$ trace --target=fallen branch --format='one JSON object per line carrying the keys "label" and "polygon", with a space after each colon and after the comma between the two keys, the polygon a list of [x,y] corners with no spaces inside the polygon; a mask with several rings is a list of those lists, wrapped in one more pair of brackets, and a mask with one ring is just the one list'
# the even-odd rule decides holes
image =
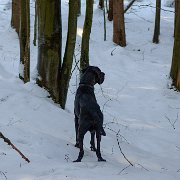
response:
{"label": "fallen branch", "polygon": [[127,162],[132,166],[134,166],[127,158],[123,152],[120,145],[119,138],[118,140],[120,129],[116,135],[116,139],[121,153]]}
{"label": "fallen branch", "polygon": [[25,159],[25,162],[26,160],[29,164],[30,160],[28,158],[23,155],[19,149],[17,149],[15,145],[11,143],[11,141],[7,138],[0,132],[0,139],[1,137],[4,141],[5,142],[9,145],[20,154],[23,159]]}
{"label": "fallen branch", "polygon": [[5,177],[6,180],[7,180],[7,178],[4,172],[0,171],[0,174]]}
{"label": "fallen branch", "polygon": [[118,174],[119,175],[126,169],[130,167],[132,165],[129,165],[127,166],[121,170]]}
{"label": "fallen branch", "polygon": [[128,10],[133,4],[136,0],[132,0],[127,6],[124,11],[125,14]]}

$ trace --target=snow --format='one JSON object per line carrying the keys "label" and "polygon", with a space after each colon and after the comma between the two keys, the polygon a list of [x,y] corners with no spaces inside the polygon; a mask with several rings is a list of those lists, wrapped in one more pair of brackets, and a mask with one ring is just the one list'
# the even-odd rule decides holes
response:
{"label": "snow", "polygon": [[[89,145],[90,136],[88,132],[85,138],[84,146],[85,148],[85,154],[81,163],[72,163],[77,158],[79,150],[74,147],[75,141],[75,137],[73,107],[74,96],[77,86],[78,76],[78,69],[74,71],[71,79],[66,110],[64,111],[48,97],[49,94],[43,89],[39,87],[35,84],[37,57],[37,47],[31,46],[31,81],[25,85],[18,77],[19,61],[19,44],[17,35],[10,25],[11,13],[10,0],[1,0],[0,5],[0,122],[0,131],[7,137],[30,159],[30,163],[25,162],[14,150],[0,139],[0,180],[90,180],[94,179],[101,180],[150,180],[154,179],[159,180],[180,180],[180,121],[179,117],[180,109],[180,97],[179,93],[168,88],[170,84],[169,73],[171,64],[173,45],[173,33],[174,13],[165,11],[162,11],[161,18],[161,27],[160,44],[157,45],[152,43],[154,27],[154,17],[155,9],[149,7],[136,5],[151,4],[155,7],[155,1],[151,0],[147,0],[136,2],[133,7],[125,14],[127,42],[125,49],[115,45],[112,41],[112,22],[107,22],[107,41],[103,42],[103,12],[98,9],[98,0],[95,0],[94,9],[94,17],[93,26],[90,43],[90,53],[91,65],[99,66],[106,73],[106,79],[102,86],[96,85],[95,90],[97,99],[104,113],[104,127],[108,136],[102,138],[101,147],[102,155],[108,162],[98,162],[95,153],[90,151]],[[84,17],[85,0],[82,0],[82,14],[78,20],[78,26],[76,52],[77,60],[79,59],[80,47]],[[63,52],[66,40],[68,9],[68,0],[62,0],[63,28]],[[118,139],[123,152],[128,159],[134,166],[129,166],[129,164],[122,155],[118,146],[116,134],[119,133]],[[34,19],[34,1],[31,2],[31,18]],[[33,19],[31,22],[31,43],[33,38]],[[162,7],[165,9],[174,10],[173,8]]]}

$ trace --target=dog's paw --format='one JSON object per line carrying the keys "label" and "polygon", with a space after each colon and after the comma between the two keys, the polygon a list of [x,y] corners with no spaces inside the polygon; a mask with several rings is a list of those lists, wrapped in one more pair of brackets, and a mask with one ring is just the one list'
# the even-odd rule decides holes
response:
{"label": "dog's paw", "polygon": [[75,160],[72,162],[81,162],[81,160],[79,159]]}
{"label": "dog's paw", "polygon": [[105,133],[104,129],[101,130],[101,135],[104,136],[106,136],[106,131]]}
{"label": "dog's paw", "polygon": [[98,161],[101,162],[106,162],[106,160],[101,157],[102,158],[98,158]]}

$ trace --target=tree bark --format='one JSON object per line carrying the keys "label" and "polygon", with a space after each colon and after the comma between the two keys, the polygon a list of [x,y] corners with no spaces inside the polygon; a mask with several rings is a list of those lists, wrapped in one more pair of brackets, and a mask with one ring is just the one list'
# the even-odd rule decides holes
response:
{"label": "tree bark", "polygon": [[80,66],[80,69],[82,69],[86,68],[89,64],[89,43],[91,30],[92,26],[93,12],[93,0],[86,0],[86,14],[84,23],[82,39],[81,48]]}
{"label": "tree bark", "polygon": [[54,101],[57,102],[59,101],[59,79],[61,63],[61,48],[62,38],[61,33],[62,35],[61,18],[61,0],[39,0],[37,1],[38,17],[38,61],[37,68],[39,76],[37,80],[38,85],[45,87],[49,92]]}
{"label": "tree bark", "polygon": [[17,34],[19,34],[20,22],[21,8],[21,0],[12,0],[12,11],[11,22],[11,26],[16,30]]}
{"label": "tree bark", "polygon": [[19,78],[23,80],[24,82],[25,83],[29,81],[30,81],[30,7],[29,0],[25,0],[21,1],[21,14],[20,34],[20,61],[19,74]]}
{"label": "tree bark", "polygon": [[[172,79],[172,85],[175,86],[178,91],[180,91],[180,13],[178,13],[177,14],[177,19],[175,32],[175,36],[173,52],[172,62],[171,67],[170,76]],[[180,11],[180,3],[178,3],[178,12]]]}
{"label": "tree bark", "polygon": [[153,39],[153,43],[154,43],[158,44],[159,42],[160,28],[160,23],[161,9],[161,0],[156,0],[156,8],[155,23],[154,34]]}
{"label": "tree bark", "polygon": [[109,7],[108,16],[108,20],[111,21],[113,20],[113,0],[109,0]]}
{"label": "tree bark", "polygon": [[174,35],[175,37],[175,32],[177,21],[178,8],[179,0],[175,0],[175,9],[174,22]]}
{"label": "tree bark", "polygon": [[124,13],[124,1],[122,0],[113,0],[113,42],[123,47],[127,46],[126,45],[126,39],[125,30]]}
{"label": "tree bark", "polygon": [[65,52],[63,60],[63,63],[60,76],[60,90],[59,101],[62,108],[64,109],[65,107],[67,96],[69,84],[71,72],[73,60],[74,51],[75,47],[76,40],[77,26],[77,22],[78,4],[78,0],[69,0],[69,10],[68,25],[68,29],[66,45]]}

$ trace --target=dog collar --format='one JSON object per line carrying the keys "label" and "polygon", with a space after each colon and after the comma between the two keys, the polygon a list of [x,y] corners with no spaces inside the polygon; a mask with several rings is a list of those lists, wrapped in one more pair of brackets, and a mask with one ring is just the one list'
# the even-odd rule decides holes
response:
{"label": "dog collar", "polygon": [[88,84],[80,83],[79,86],[86,86],[91,88],[94,89],[94,86]]}

